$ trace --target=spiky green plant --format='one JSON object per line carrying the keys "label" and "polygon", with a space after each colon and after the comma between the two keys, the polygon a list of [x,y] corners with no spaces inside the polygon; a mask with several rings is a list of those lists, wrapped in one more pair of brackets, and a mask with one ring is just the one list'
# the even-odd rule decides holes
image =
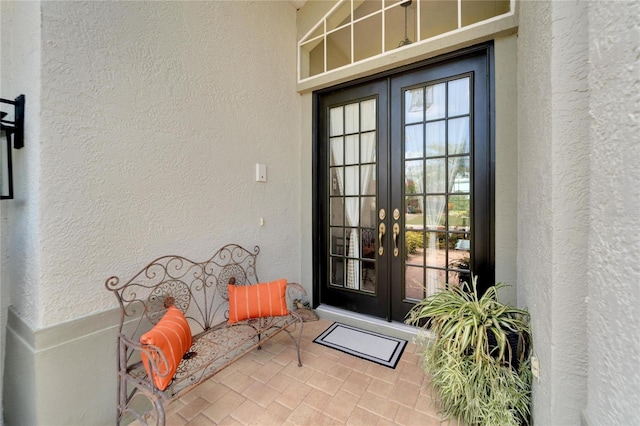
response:
{"label": "spiky green plant", "polygon": [[[437,393],[443,414],[448,417],[452,416],[472,425],[517,425],[528,424],[531,387],[531,375],[529,358],[532,348],[532,343],[528,312],[500,303],[497,299],[497,291],[507,284],[501,283],[491,287],[480,297],[477,290],[477,277],[473,277],[471,286],[464,282],[461,286],[450,285],[420,301],[407,315],[406,323],[430,329],[433,338],[425,340],[424,371],[431,376],[431,382]],[[507,333],[518,333],[518,344],[514,354],[508,341]]]}

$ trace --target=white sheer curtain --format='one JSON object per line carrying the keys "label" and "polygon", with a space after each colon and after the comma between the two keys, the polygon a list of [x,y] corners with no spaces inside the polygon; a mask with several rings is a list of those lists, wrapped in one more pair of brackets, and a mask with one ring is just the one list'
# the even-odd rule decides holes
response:
{"label": "white sheer curtain", "polygon": [[[359,231],[360,221],[360,190],[368,187],[373,177],[371,167],[359,167],[359,163],[369,163],[375,160],[375,132],[357,133],[363,130],[370,130],[375,129],[375,100],[344,106],[344,124],[342,114],[342,108],[332,109],[330,118],[331,134],[347,133],[351,135],[341,138],[331,139],[332,154],[334,158],[334,165],[345,165],[336,169],[340,194],[344,196],[346,219],[346,225],[350,227],[349,235],[346,284],[346,288],[360,289],[361,285],[360,245]],[[359,116],[362,109],[362,117]]]}

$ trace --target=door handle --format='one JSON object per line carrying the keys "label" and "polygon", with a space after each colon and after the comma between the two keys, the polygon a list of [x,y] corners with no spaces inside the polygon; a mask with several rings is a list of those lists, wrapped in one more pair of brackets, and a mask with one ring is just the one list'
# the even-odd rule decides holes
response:
{"label": "door handle", "polygon": [[398,223],[397,222],[393,224],[393,232],[394,252],[394,257],[396,257],[399,255],[398,240],[398,236],[400,232],[400,228]]}
{"label": "door handle", "polygon": [[383,241],[383,237],[386,231],[386,227],[384,223],[380,223],[379,226],[379,246],[378,253],[381,257],[384,253]]}

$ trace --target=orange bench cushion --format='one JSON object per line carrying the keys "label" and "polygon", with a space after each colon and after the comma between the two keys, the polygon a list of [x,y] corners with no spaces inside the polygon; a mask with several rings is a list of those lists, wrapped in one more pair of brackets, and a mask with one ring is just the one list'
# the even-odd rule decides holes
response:
{"label": "orange bench cushion", "polygon": [[174,306],[170,306],[165,314],[159,322],[149,331],[140,337],[140,342],[145,345],[152,345],[158,348],[166,356],[166,364],[161,356],[156,349],[151,351],[151,356],[157,368],[157,371],[152,371],[147,352],[143,351],[141,357],[147,373],[153,380],[154,385],[161,390],[165,390],[171,381],[183,356],[190,349],[192,342],[191,330],[188,323],[182,312]]}
{"label": "orange bench cushion", "polygon": [[233,323],[250,318],[287,315],[289,313],[286,303],[286,279],[281,279],[271,282],[245,286],[228,285],[229,303],[229,315],[228,322]]}

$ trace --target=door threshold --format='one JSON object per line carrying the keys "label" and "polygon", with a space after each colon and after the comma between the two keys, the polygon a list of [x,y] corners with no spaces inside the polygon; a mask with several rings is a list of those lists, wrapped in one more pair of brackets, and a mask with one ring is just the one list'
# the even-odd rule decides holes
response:
{"label": "door threshold", "polygon": [[331,306],[323,304],[314,309],[320,318],[335,322],[338,322],[371,331],[406,340],[411,343],[421,333],[421,329],[417,327],[407,325],[403,323],[395,321],[389,322],[381,318],[371,316],[349,311]]}

